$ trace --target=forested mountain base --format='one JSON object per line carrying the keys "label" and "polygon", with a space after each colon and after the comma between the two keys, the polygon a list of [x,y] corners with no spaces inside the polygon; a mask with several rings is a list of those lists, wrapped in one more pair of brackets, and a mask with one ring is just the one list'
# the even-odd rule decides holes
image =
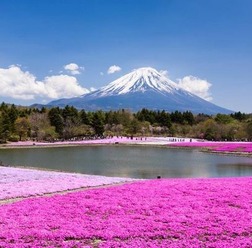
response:
{"label": "forested mountain base", "polygon": [[169,113],[164,111],[156,111],[145,109],[135,113],[122,109],[123,110],[105,112],[100,110],[95,112],[87,112],[84,110],[78,110],[70,105],[63,108],[54,107],[49,109],[43,108],[39,109],[37,108],[19,107],[2,103],[0,106],[0,142],[5,143],[9,141],[35,140],[40,141],[68,140],[72,139],[76,140],[87,139],[91,139],[95,137],[118,136],[172,136],[197,138],[211,140],[223,140],[232,141],[236,140],[243,141],[252,141],[252,114],[246,114],[239,112],[228,115],[222,114],[211,116],[204,114],[193,115],[190,111],[182,112],[177,111]]}

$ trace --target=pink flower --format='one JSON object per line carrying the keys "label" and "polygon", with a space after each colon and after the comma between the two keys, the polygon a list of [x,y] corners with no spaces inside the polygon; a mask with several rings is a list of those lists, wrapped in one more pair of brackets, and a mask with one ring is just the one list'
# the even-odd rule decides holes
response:
{"label": "pink flower", "polygon": [[246,178],[198,179],[172,179],[150,180],[135,182],[113,187],[94,189],[54,196],[29,199],[14,203],[0,206],[0,247],[75,247],[190,247],[252,247],[252,190],[252,177]]}

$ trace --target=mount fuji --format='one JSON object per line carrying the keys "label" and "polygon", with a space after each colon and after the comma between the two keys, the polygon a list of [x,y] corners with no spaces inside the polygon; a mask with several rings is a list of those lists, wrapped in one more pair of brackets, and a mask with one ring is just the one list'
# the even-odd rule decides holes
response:
{"label": "mount fuji", "polygon": [[129,109],[134,112],[145,108],[152,110],[165,110],[169,112],[176,111],[190,111],[194,113],[216,114],[219,113],[228,114],[234,111],[220,107],[201,98],[185,90],[177,84],[164,76],[155,69],[148,67],[135,70],[130,73],[125,75],[103,87],[93,92],[82,95],[83,96],[67,99],[62,99],[51,102],[47,105],[63,107],[67,105],[71,105],[77,108],[91,111],[101,109],[106,111],[110,110]]}

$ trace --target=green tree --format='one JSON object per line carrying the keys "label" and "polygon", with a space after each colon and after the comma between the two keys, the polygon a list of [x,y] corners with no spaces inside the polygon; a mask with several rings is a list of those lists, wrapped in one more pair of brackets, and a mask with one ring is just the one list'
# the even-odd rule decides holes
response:
{"label": "green tree", "polygon": [[228,124],[232,122],[233,120],[233,118],[229,115],[221,114],[217,114],[215,118],[215,121],[220,124]]}
{"label": "green tree", "polygon": [[63,110],[62,112],[62,116],[65,122],[67,120],[72,122],[73,123],[78,123],[79,121],[79,116],[78,111],[75,107],[71,106],[71,107],[67,105]]}
{"label": "green tree", "polygon": [[51,126],[48,115],[46,112],[40,113],[40,111],[38,112],[33,112],[29,117],[29,119],[31,127],[31,136],[33,139],[42,140],[52,140],[56,138],[58,136],[55,130],[55,126]]}
{"label": "green tree", "polygon": [[2,102],[0,106],[0,111],[5,112],[7,111],[8,107],[8,105],[4,102]]}
{"label": "green tree", "polygon": [[139,133],[141,130],[141,126],[139,121],[135,118],[130,122],[130,124],[128,130],[129,134],[132,135]]}
{"label": "green tree", "polygon": [[183,114],[181,112],[177,111],[174,111],[176,112],[172,112],[170,115],[171,119],[171,121],[176,123],[183,124],[184,122]]}
{"label": "green tree", "polygon": [[85,111],[86,110],[81,110],[79,114],[80,116],[81,123],[86,125],[90,125],[91,123],[91,122],[88,115]]}
{"label": "green tree", "polygon": [[17,119],[19,114],[17,109],[14,104],[12,104],[8,112],[10,120],[12,130],[15,131],[13,130],[14,128],[14,124]]}
{"label": "green tree", "polygon": [[13,128],[11,123],[10,118],[7,112],[3,111],[1,115],[1,140],[2,138],[3,142],[6,142],[11,134],[11,131],[15,128]]}
{"label": "green tree", "polygon": [[165,112],[164,110],[160,112],[158,112],[157,121],[160,125],[166,127],[170,128],[172,124],[171,121],[170,114]]}
{"label": "green tree", "polygon": [[198,123],[203,122],[207,120],[212,118],[212,117],[203,113],[199,113],[195,118],[194,117],[196,125]]}
{"label": "green tree", "polygon": [[21,138],[25,138],[31,134],[29,134],[30,130],[30,124],[29,120],[25,117],[19,117],[15,122],[15,129],[20,141],[23,139]]}
{"label": "green tree", "polygon": [[208,140],[218,140],[219,136],[218,138],[218,126],[214,120],[210,119],[208,120],[206,120],[203,124],[203,130],[202,130],[204,134],[204,138]]}
{"label": "green tree", "polygon": [[195,123],[195,119],[193,114],[191,113],[193,112],[187,111],[185,112],[183,112],[184,125],[185,124],[187,124],[191,126]]}
{"label": "green tree", "polygon": [[238,112],[232,113],[230,116],[235,119],[241,121],[246,120],[247,119],[247,115],[245,113],[241,113],[240,111]]}
{"label": "green tree", "polygon": [[104,126],[105,122],[104,124],[105,118],[104,113],[102,111],[98,111],[93,114],[92,123],[92,127],[94,128],[95,134],[99,136],[103,136],[104,130]]}
{"label": "green tree", "polygon": [[250,142],[252,139],[252,121],[249,121],[246,126],[247,137]]}
{"label": "green tree", "polygon": [[53,107],[55,108],[51,108],[48,114],[50,122],[51,125],[55,127],[55,131],[59,134],[62,135],[63,133],[64,124],[63,121],[63,117],[62,117],[60,109],[57,107]]}

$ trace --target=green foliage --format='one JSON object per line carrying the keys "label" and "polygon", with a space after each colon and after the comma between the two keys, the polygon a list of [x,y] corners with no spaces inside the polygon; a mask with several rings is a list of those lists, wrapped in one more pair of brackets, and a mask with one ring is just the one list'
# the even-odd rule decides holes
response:
{"label": "green foliage", "polygon": [[184,118],[182,113],[178,111],[174,111],[176,112],[172,112],[170,116],[171,116],[171,121],[175,123],[182,124],[184,124]]}
{"label": "green foliage", "polygon": [[239,121],[242,121],[247,119],[247,115],[245,113],[241,113],[239,110],[239,112],[233,113],[230,115],[231,117]]}
{"label": "green foliage", "polygon": [[138,120],[134,118],[130,123],[129,127],[128,128],[128,132],[132,137],[135,133],[136,134],[140,132],[141,125],[140,127],[140,122]]}
{"label": "green foliage", "polygon": [[14,124],[20,114],[18,112],[17,107],[16,109],[15,105],[11,105],[10,109],[7,111],[7,112],[9,116],[10,122],[12,126],[12,128]]}
{"label": "green foliage", "polygon": [[60,135],[62,135],[63,131],[64,124],[63,121],[64,120],[61,113],[62,111],[57,107],[53,108],[51,108],[48,114],[48,115],[51,125],[55,127],[55,131]]}
{"label": "green foliage", "polygon": [[249,121],[246,125],[247,136],[248,140],[250,140],[251,142],[252,138],[252,121]]}
{"label": "green foliage", "polygon": [[195,119],[193,114],[189,111],[185,111],[187,112],[183,112],[183,123],[186,124],[191,125],[191,126],[195,123]]}
{"label": "green foliage", "polygon": [[104,131],[105,117],[104,112],[100,111],[98,111],[93,114],[92,122],[92,126],[94,129],[96,135],[99,136],[103,136],[105,129]]}
{"label": "green foliage", "polygon": [[25,137],[30,136],[30,123],[28,119],[29,118],[23,117],[19,117],[15,122],[15,132],[19,137],[20,142],[22,139],[23,138],[27,138]]}
{"label": "green foliage", "polygon": [[203,113],[199,113],[194,119],[196,124],[200,123],[212,118],[212,117]]}
{"label": "green foliage", "polygon": [[232,122],[233,120],[233,118],[231,116],[223,114],[217,114],[215,118],[215,120],[217,123],[224,124],[228,124]]}
{"label": "green foliage", "polygon": [[88,115],[85,111],[86,110],[81,110],[79,114],[80,118],[82,124],[89,125],[91,124],[91,121]]}
{"label": "green foliage", "polygon": [[21,139],[48,140],[53,140],[57,138],[64,139],[80,139],[84,137],[110,135],[123,136],[149,136],[154,135],[203,138],[210,140],[252,140],[252,115],[244,114],[240,112],[234,113],[230,115],[220,114],[213,116],[202,114],[194,115],[189,111],[182,112],[176,111],[169,113],[165,111],[156,111],[145,109],[145,108],[135,113],[123,109],[121,110],[105,112],[100,110],[95,112],[87,112],[83,110],[78,111],[75,107],[69,106],[62,108],[54,107],[50,109],[42,108],[43,109],[33,108],[17,107],[14,105],[8,105],[3,102],[0,106],[0,142],[3,143],[7,141]]}
{"label": "green foliage", "polygon": [[135,116],[138,120],[138,121],[142,122],[146,121],[150,123],[152,125],[156,123],[161,126],[164,126],[170,128],[172,124],[171,122],[171,118],[169,113],[165,112],[164,110],[160,112],[161,111],[155,111],[144,109],[142,109],[142,110],[136,113]]}
{"label": "green foliage", "polygon": [[12,135],[7,139],[11,142],[18,142],[20,139],[21,138],[17,135]]}
{"label": "green foliage", "polygon": [[62,111],[62,116],[64,120],[64,121],[68,120],[72,123],[76,123],[74,124],[78,123],[79,119],[79,117],[78,110],[72,106],[70,107],[67,105]]}

